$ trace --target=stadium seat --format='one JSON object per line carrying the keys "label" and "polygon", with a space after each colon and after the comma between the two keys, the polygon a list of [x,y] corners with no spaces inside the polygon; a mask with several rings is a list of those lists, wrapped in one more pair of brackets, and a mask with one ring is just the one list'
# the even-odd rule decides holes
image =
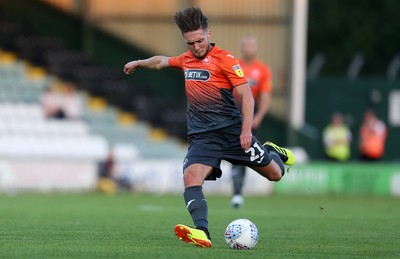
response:
{"label": "stadium seat", "polygon": [[[0,155],[15,156],[24,156],[28,155],[50,157],[98,157],[105,156],[110,148],[126,150],[118,153],[129,154],[133,157],[155,158],[153,157],[181,158],[186,150],[176,139],[167,137],[167,140],[154,142],[150,133],[153,126],[161,128],[166,127],[167,132],[183,136],[187,134],[176,128],[185,129],[185,111],[161,100],[150,100],[150,94],[145,85],[138,85],[134,87],[128,82],[119,68],[102,67],[95,64],[91,57],[79,51],[68,49],[59,40],[44,36],[39,36],[18,22],[6,20],[0,17],[0,138],[5,144],[14,146],[9,149],[0,148]],[[86,92],[81,95],[83,102],[89,100],[89,96],[102,97],[105,101],[105,107],[96,111],[84,109],[83,120],[78,122],[53,120],[49,120],[44,117],[39,103],[44,88],[55,78],[75,82],[79,89]],[[37,79],[29,73],[36,66],[43,66],[49,75]],[[121,123],[120,111],[126,111],[130,114],[135,114],[129,123]],[[74,145],[81,146],[78,150]],[[107,105],[113,105],[114,109]],[[72,140],[76,138],[79,142]]]}

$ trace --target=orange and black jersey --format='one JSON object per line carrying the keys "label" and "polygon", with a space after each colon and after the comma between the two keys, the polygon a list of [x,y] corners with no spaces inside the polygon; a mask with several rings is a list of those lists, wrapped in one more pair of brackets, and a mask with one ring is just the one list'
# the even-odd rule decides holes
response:
{"label": "orange and black jersey", "polygon": [[188,103],[187,118],[188,135],[209,131],[229,126],[242,121],[242,117],[235,103],[233,95],[233,88],[248,82],[242,71],[238,60],[228,51],[222,50],[213,44],[213,47],[204,59],[198,60],[189,50],[179,56],[170,58],[169,63],[170,67],[178,68],[184,71],[185,79],[185,86]]}
{"label": "orange and black jersey", "polygon": [[[270,94],[272,91],[272,85],[271,80],[272,82],[271,72],[269,67],[258,60],[255,60],[249,64],[243,60],[239,60],[242,70],[244,74],[247,79],[255,101],[257,106],[260,100],[259,98],[261,93],[265,92]],[[234,91],[234,95],[236,102],[240,105],[238,97],[236,91]]]}

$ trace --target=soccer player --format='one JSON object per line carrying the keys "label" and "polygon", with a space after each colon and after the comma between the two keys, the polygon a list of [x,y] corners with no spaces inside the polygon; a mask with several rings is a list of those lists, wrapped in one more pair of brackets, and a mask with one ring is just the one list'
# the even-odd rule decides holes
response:
{"label": "soccer player", "polygon": [[[257,135],[257,131],[261,124],[268,110],[270,103],[272,87],[271,82],[271,73],[269,67],[256,58],[258,48],[256,38],[252,36],[245,36],[241,41],[241,53],[242,57],[239,61],[242,71],[247,79],[255,101],[255,113],[254,113],[252,129],[254,135]],[[232,170],[233,191],[233,195],[231,202],[232,207],[237,208],[243,204],[244,200],[242,196],[242,189],[245,177],[246,167],[241,165],[233,165]],[[237,105],[241,108],[241,100],[235,90],[234,95]]]}
{"label": "soccer player", "polygon": [[[194,228],[181,224],[175,226],[174,231],[178,238],[185,242],[194,244],[199,247],[212,247],[211,239],[208,226],[208,205],[202,190],[202,186],[205,180],[215,180],[221,176],[220,162],[223,159],[234,164],[242,164],[252,168],[270,181],[279,181],[285,172],[284,163],[293,166],[295,159],[291,151],[269,142],[263,145],[253,136],[251,131],[253,118],[254,102],[251,91],[237,59],[229,52],[221,49],[211,41],[211,32],[208,27],[208,19],[199,8],[191,7],[175,13],[174,19],[180,30],[189,50],[177,57],[154,56],[147,59],[131,61],[124,66],[124,73],[130,74],[140,67],[152,69],[161,69],[169,67],[180,69],[184,72],[186,93],[188,102],[187,115],[187,125],[189,144],[188,152],[183,162],[184,199],[195,226]],[[242,115],[234,101],[233,92],[234,87],[242,101]]]}

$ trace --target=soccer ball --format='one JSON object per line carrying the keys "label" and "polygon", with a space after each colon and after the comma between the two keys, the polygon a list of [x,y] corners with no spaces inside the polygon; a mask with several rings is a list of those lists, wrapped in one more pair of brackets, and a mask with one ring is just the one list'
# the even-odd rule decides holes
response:
{"label": "soccer ball", "polygon": [[242,250],[251,249],[257,244],[258,238],[258,232],[257,228],[255,224],[249,220],[245,219],[238,219],[231,222],[227,227],[225,233],[225,239],[227,244],[230,248],[235,249]]}

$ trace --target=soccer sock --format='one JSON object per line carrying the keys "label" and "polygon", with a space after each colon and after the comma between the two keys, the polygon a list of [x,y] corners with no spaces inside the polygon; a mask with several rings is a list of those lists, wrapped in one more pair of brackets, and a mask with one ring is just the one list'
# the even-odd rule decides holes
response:
{"label": "soccer sock", "polygon": [[246,168],[243,166],[238,166],[234,165],[232,168],[232,172],[233,190],[233,194],[236,195],[241,195],[241,193],[244,181],[245,173]]}
{"label": "soccer sock", "polygon": [[279,166],[281,170],[281,176],[284,176],[285,172],[285,168],[282,160],[276,151],[270,151],[269,153],[272,158]]}
{"label": "soccer sock", "polygon": [[202,191],[202,186],[193,186],[185,188],[184,194],[184,198],[186,205],[187,208],[193,220],[195,227],[199,229],[204,228],[208,229],[208,206],[206,200]]}

